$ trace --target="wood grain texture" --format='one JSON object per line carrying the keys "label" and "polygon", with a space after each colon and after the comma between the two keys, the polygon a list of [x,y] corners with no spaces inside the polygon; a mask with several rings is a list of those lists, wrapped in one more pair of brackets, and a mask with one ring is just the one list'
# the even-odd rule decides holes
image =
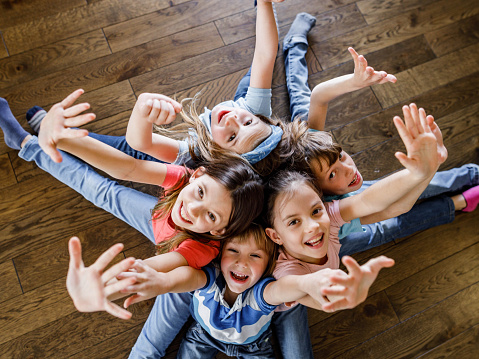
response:
{"label": "wood grain texture", "polygon": [[7,261],[0,263],[0,275],[2,279],[2,291],[0,291],[0,303],[12,298],[18,296],[22,294],[22,289],[19,283],[14,264],[12,260],[7,260]]}

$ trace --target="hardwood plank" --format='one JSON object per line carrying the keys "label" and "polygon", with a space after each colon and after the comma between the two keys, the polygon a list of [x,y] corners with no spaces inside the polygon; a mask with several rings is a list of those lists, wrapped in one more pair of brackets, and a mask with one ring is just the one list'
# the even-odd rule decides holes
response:
{"label": "hardwood plank", "polygon": [[479,41],[479,35],[477,31],[479,27],[479,15],[474,16],[436,30],[425,34],[426,39],[437,56],[442,56],[449,53],[476,43]]}
{"label": "hardwood plank", "polygon": [[143,92],[154,92],[166,94],[173,94],[226,75],[246,68],[250,66],[254,49],[254,39],[247,39],[237,43],[220,48],[198,56],[192,57],[168,66],[131,78],[130,82],[136,94]]}
{"label": "hardwood plank", "polygon": [[370,0],[362,0],[357,2],[357,6],[364,17],[368,24],[373,24],[380,21],[393,17],[399,13],[412,10],[418,8],[436,1],[437,0],[402,0],[398,1],[392,0],[393,1]]}
{"label": "hardwood plank", "polygon": [[479,336],[479,326],[477,325],[463,332],[428,352],[424,354],[421,358],[428,359],[436,359],[448,357],[467,358],[474,358],[479,351],[479,342],[477,339]]}
{"label": "hardwood plank", "polygon": [[22,83],[29,80],[40,77],[53,72],[107,55],[111,53],[103,33],[100,29],[52,44],[43,46],[35,49],[0,60],[0,88],[5,88]]}
{"label": "hardwood plank", "polygon": [[[10,87],[6,92],[5,98],[9,101],[14,114],[25,112],[33,103],[52,104],[61,100],[77,88],[82,88],[86,91],[92,91],[133,77],[160,67],[168,65],[221,46],[221,40],[212,23],[200,27],[164,38],[133,48],[94,60],[57,72],[35,79],[25,84]],[[151,82],[157,82],[156,78],[151,78]],[[133,57],[137,61],[130,61]]]}
{"label": "hardwood plank", "polygon": [[5,44],[3,40],[3,36],[0,32],[0,59],[4,58],[9,56],[9,55],[5,46]]}
{"label": "hardwood plank", "polygon": [[31,0],[23,1],[8,0],[0,2],[0,25],[1,23],[0,31],[20,23],[34,20],[40,17],[48,16],[56,13],[85,5],[85,0],[74,0],[66,2],[63,0]]}
{"label": "hardwood plank", "polygon": [[[146,318],[154,301],[149,300],[130,307],[130,309],[133,313],[133,317],[129,320],[121,320],[112,316],[106,312],[98,313],[82,313],[74,312],[57,320],[29,332],[21,336],[0,345],[0,349],[5,357],[47,357],[52,356],[64,358],[77,353],[84,349],[102,342],[132,328],[141,324]],[[95,323],[94,327],[90,323]]]}
{"label": "hardwood plank", "polygon": [[392,286],[386,289],[386,293],[389,298],[394,309],[401,321],[413,316],[431,306],[477,282],[477,268],[479,265],[479,233],[468,233],[475,238],[477,243],[474,245],[459,252]]}
{"label": "hardwood plank", "polygon": [[470,314],[479,312],[479,284],[475,284],[402,323],[379,335],[372,340],[365,342],[342,354],[342,358],[381,358],[404,357],[416,357],[445,342],[478,323],[479,317]]}
{"label": "hardwood plank", "polygon": [[199,26],[225,16],[236,14],[247,9],[251,8],[252,4],[241,1],[229,2],[227,6],[218,6],[224,2],[221,0],[212,0],[207,2],[191,1],[185,2],[179,5],[161,9],[155,12],[110,26],[104,28],[105,34],[114,53],[115,52],[169,35]]}
{"label": "hardwood plank", "polygon": [[446,85],[432,90],[396,105],[388,109],[353,123],[348,124],[343,127],[333,131],[334,135],[337,140],[349,154],[358,153],[376,144],[397,136],[397,132],[392,121],[393,116],[402,114],[401,106],[414,102],[420,106],[425,108],[427,113],[434,115],[437,120],[454,112],[472,105],[476,103],[476,89],[475,80],[479,81],[479,72],[470,76],[451,82]]}
{"label": "hardwood plank", "polygon": [[126,0],[104,0],[36,19],[32,21],[24,22],[8,28],[3,31],[3,33],[6,45],[11,55],[15,54],[47,44],[55,42],[87,32],[130,19],[139,16],[169,7],[169,0],[149,0],[138,2],[133,2]]}
{"label": "hardwood plank", "polygon": [[[44,284],[64,276],[68,269],[69,256],[68,253],[68,241],[70,237],[66,236],[54,242],[52,241],[42,247],[45,249],[40,252],[32,252],[23,254],[14,258],[14,261],[23,290],[26,292],[30,291]],[[74,234],[82,238],[82,247],[83,259],[86,266],[92,264],[98,256],[98,254],[103,252],[116,243],[123,243],[126,249],[148,241],[144,236],[125,223],[115,218],[95,225],[82,232]]]}
{"label": "hardwood plank", "polygon": [[340,356],[341,358],[344,352],[365,341],[379,334],[383,331],[397,324],[398,320],[385,294],[379,293],[367,299],[367,300],[359,306],[351,310],[339,312],[325,320],[313,325],[310,324],[310,333],[313,346],[314,357],[319,357],[330,358]]}
{"label": "hardwood plank", "polygon": [[[0,292],[0,303],[2,303],[2,309],[3,307],[3,302],[4,302],[14,297],[18,296],[22,294],[22,289],[17,276],[14,265],[13,261],[7,259],[7,261],[0,263],[0,276],[2,279],[2,289]],[[3,318],[2,321],[3,324]]]}
{"label": "hardwood plank", "polygon": [[435,30],[479,13],[479,8],[474,0],[461,0],[453,3],[446,0],[442,0],[417,9],[412,10],[363,28],[352,31],[332,39],[313,44],[312,47],[323,69],[337,65],[349,59],[348,46],[354,47],[359,53],[366,54],[428,32]]}
{"label": "hardwood plank", "polygon": [[[381,104],[385,108],[406,100],[410,98],[463,77],[473,74],[479,70],[479,44],[475,44],[457,51],[415,67],[400,73],[396,74],[398,80],[396,84],[374,85],[373,90]],[[449,65],[456,64],[453,66]]]}
{"label": "hardwood plank", "polygon": [[0,155],[0,188],[4,188],[12,185],[18,182],[17,181],[17,180],[11,164],[10,159],[7,153]]}

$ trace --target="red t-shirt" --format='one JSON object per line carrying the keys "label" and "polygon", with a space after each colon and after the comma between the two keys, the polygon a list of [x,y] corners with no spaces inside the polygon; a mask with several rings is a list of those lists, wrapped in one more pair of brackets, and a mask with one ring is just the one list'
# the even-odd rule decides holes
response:
{"label": "red t-shirt", "polygon": [[[211,241],[207,243],[201,243],[192,239],[187,239],[180,244],[174,251],[180,253],[186,260],[191,267],[199,269],[208,264],[218,255],[220,246],[219,241]],[[155,218],[152,220],[153,230],[155,241],[157,244],[172,237],[176,231],[170,214],[165,218]],[[185,175],[186,171],[185,167],[167,164],[167,173],[162,187],[168,189],[172,187]]]}

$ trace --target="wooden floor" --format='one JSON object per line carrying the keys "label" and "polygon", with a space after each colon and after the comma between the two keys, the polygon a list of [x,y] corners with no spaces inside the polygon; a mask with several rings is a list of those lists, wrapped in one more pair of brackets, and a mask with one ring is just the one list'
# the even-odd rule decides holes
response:
{"label": "wooden floor", "polygon": [[[87,128],[103,134],[122,135],[138,94],[148,91],[184,98],[202,90],[202,104],[211,106],[233,96],[237,83],[250,66],[253,54],[255,12],[252,1],[119,0],[1,0],[0,11],[0,95],[9,101],[13,112],[27,129],[24,114],[33,104],[48,108],[79,87],[99,118]],[[326,126],[354,159],[366,179],[376,179],[400,168],[392,154],[402,148],[392,122],[393,115],[400,114],[401,105],[414,101],[435,116],[444,135],[450,158],[440,169],[447,169],[471,162],[479,163],[479,3],[475,0],[300,0],[288,0],[276,6],[282,40],[297,12],[306,11],[317,16],[317,24],[310,34],[310,85],[353,71],[348,46],[367,56],[370,65],[397,75],[398,84],[364,89],[336,100],[331,106]],[[67,240],[73,235],[81,236],[87,265],[114,242],[125,243],[124,255],[145,258],[153,254],[153,248],[145,237],[87,201],[34,166],[18,158],[17,152],[8,148],[0,134],[0,358],[126,358],[150,311],[152,300],[132,307],[133,319],[125,322],[102,313],[83,314],[76,311],[64,287],[68,261]],[[310,311],[310,331],[316,358],[479,358],[479,210],[469,214],[459,214],[453,222],[354,256],[361,262],[382,253],[396,259],[396,266],[381,273],[366,302],[356,309],[330,314]],[[278,56],[273,85],[275,115],[289,118],[282,56]],[[172,344],[169,357],[173,357],[179,340]],[[126,183],[138,189],[154,191],[142,185]]]}

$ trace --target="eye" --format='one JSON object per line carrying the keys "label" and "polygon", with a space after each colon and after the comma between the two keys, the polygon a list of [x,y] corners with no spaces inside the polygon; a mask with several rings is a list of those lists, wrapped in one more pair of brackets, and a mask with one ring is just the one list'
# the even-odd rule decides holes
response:
{"label": "eye", "polygon": [[244,126],[248,126],[252,124],[252,120],[248,120],[248,121],[244,123]]}
{"label": "eye", "polygon": [[236,249],[232,248],[231,248],[226,249],[230,252],[234,253],[238,253],[238,251]]}
{"label": "eye", "polygon": [[313,215],[317,215],[321,213],[322,212],[322,208],[318,208],[314,209],[312,213]]}
{"label": "eye", "polygon": [[261,258],[261,256],[257,254],[251,254],[251,257],[257,258]]}
{"label": "eye", "polygon": [[329,178],[330,179],[331,179],[335,178],[336,174],[336,172],[334,171],[330,173]]}
{"label": "eye", "polygon": [[204,194],[204,192],[202,188],[200,187],[198,187],[198,193],[200,198],[203,198]]}
{"label": "eye", "polygon": [[299,224],[299,221],[295,219],[295,220],[290,221],[288,224],[288,226],[293,226],[297,224],[298,222]]}
{"label": "eye", "polygon": [[231,136],[230,137],[227,141],[229,142],[233,141],[236,137],[236,134],[234,134]]}
{"label": "eye", "polygon": [[208,215],[210,219],[214,222],[216,219],[215,215],[213,213],[209,212],[208,211]]}
{"label": "eye", "polygon": [[340,161],[343,157],[343,153],[341,152],[340,152],[339,157]]}

